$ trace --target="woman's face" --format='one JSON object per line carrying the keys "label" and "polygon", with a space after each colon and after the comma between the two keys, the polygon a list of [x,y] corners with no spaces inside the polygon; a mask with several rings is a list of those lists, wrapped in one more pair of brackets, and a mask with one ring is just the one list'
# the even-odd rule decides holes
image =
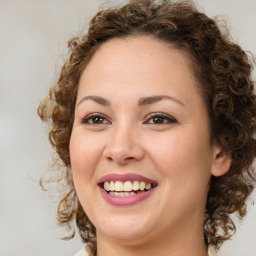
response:
{"label": "woman's face", "polygon": [[174,235],[179,236],[180,232],[190,232],[192,228],[203,230],[203,217],[210,176],[214,165],[216,148],[210,144],[209,123],[205,104],[197,87],[193,73],[189,66],[189,58],[183,52],[150,37],[142,36],[127,39],[113,39],[103,44],[94,55],[83,73],[80,81],[75,112],[75,117],[70,145],[70,152],[74,183],[78,197],[86,213],[97,229],[97,236],[126,241],[146,241],[158,236]]}

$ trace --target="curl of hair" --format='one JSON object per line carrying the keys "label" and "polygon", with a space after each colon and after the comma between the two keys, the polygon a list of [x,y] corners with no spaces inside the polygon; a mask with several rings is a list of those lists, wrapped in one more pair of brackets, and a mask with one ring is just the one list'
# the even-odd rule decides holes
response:
{"label": "curl of hair", "polygon": [[121,7],[99,11],[90,23],[88,33],[82,36],[73,38],[68,42],[70,54],[63,66],[57,82],[50,90],[49,95],[39,106],[38,113],[42,120],[50,124],[49,140],[67,170],[62,174],[70,189],[63,197],[58,206],[58,219],[60,223],[69,225],[75,219],[82,240],[90,244],[95,250],[96,232],[95,228],[86,215],[78,200],[73,187],[72,175],[70,169],[69,144],[74,117],[74,109],[80,76],[96,50],[105,42],[113,38],[119,38],[140,35],[148,35],[167,43],[189,54],[193,66],[193,70],[207,107],[210,121],[212,140],[216,141],[232,158],[232,163],[230,169],[223,177],[212,177],[205,210],[204,234],[206,245],[212,244],[217,248],[235,232],[235,225],[230,217],[231,213],[238,213],[241,218],[246,214],[246,200],[253,189],[255,182],[255,173],[251,166],[256,154],[256,141],[254,137],[256,126],[256,98],[253,83],[251,78],[252,66],[246,53],[236,44],[231,41],[228,36],[221,32],[215,20],[211,19],[201,12],[189,1],[172,1],[134,0]]}

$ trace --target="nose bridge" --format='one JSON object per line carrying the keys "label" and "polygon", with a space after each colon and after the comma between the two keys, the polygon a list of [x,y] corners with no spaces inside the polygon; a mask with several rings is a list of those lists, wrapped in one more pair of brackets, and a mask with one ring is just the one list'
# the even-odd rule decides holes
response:
{"label": "nose bridge", "polygon": [[131,160],[140,160],[143,156],[143,150],[140,144],[139,139],[139,129],[136,125],[131,122],[128,122],[124,120],[118,123],[115,127],[113,127],[109,135],[108,142],[104,152],[104,155],[107,159],[112,160],[118,163],[125,163]]}

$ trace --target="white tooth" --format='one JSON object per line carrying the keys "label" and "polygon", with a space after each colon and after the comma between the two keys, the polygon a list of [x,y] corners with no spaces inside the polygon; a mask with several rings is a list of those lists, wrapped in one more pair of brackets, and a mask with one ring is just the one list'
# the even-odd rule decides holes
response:
{"label": "white tooth", "polygon": [[109,182],[104,182],[104,188],[107,192],[108,191],[110,190],[110,186]]}
{"label": "white tooth", "polygon": [[110,191],[114,191],[115,189],[115,184],[112,180],[110,183]]}
{"label": "white tooth", "polygon": [[126,191],[132,191],[133,187],[132,183],[130,182],[132,181],[126,181],[124,184],[123,190]]}
{"label": "white tooth", "polygon": [[131,192],[130,195],[135,195],[136,193],[135,192]]}
{"label": "white tooth", "polygon": [[115,191],[123,191],[123,183],[119,181],[116,181],[115,184]]}
{"label": "white tooth", "polygon": [[145,184],[146,186],[145,182],[140,182],[140,189],[141,191],[145,189]]}
{"label": "white tooth", "polygon": [[114,194],[115,192],[110,191],[109,194],[113,196],[114,196]]}
{"label": "white tooth", "polygon": [[119,196],[119,193],[118,192],[114,192],[114,196]]}
{"label": "white tooth", "polygon": [[129,192],[125,192],[124,195],[126,196],[130,196],[130,193]]}
{"label": "white tooth", "polygon": [[134,181],[133,186],[133,190],[136,191],[140,189],[140,185],[139,181]]}
{"label": "white tooth", "polygon": [[149,183],[147,184],[146,184],[145,188],[148,190],[150,190],[152,187],[150,183]]}
{"label": "white tooth", "polygon": [[126,195],[123,193],[119,193],[119,197],[120,196],[122,197]]}

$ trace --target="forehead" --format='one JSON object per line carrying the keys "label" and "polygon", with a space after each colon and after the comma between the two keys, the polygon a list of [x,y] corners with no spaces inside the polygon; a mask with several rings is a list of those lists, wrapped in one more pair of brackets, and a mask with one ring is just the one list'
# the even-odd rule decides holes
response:
{"label": "forehead", "polygon": [[189,55],[184,52],[184,51],[176,49],[171,45],[149,36],[138,36],[121,39],[112,39],[103,44],[95,53],[87,65],[82,75],[80,82],[80,87],[85,84],[87,89],[95,88],[96,85],[105,85],[110,84],[114,86],[115,82],[119,84],[119,88],[123,87],[127,89],[129,88],[126,86],[137,85],[137,89],[142,84],[146,82],[154,87],[161,84],[174,83],[180,84],[185,82],[184,80],[190,81],[189,83],[195,83],[195,79],[191,67]]}

